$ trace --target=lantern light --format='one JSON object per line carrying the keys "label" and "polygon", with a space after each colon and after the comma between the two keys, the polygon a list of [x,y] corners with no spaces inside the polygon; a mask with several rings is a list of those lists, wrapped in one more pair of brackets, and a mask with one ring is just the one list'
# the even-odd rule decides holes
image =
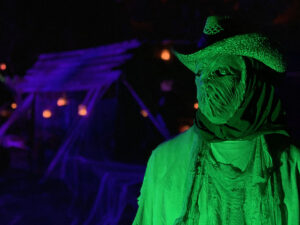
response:
{"label": "lantern light", "polygon": [[78,106],[78,115],[81,116],[87,116],[87,109],[85,105],[81,104]]}
{"label": "lantern light", "polygon": [[170,51],[167,49],[163,49],[161,52],[161,56],[160,54],[161,59],[165,61],[169,61],[171,57]]}
{"label": "lantern light", "polygon": [[52,114],[52,113],[49,109],[45,109],[44,111],[43,109],[43,115],[42,113],[44,119],[45,117],[46,119],[51,118]]}
{"label": "lantern light", "polygon": [[142,111],[140,112],[143,117],[148,117],[148,113],[147,110],[143,109],[144,110],[140,110]]}
{"label": "lantern light", "polygon": [[57,101],[57,106],[61,107],[67,105],[67,101],[66,97],[60,97]]}
{"label": "lantern light", "polygon": [[7,69],[7,65],[5,63],[1,63],[0,65],[0,69],[3,71]]}
{"label": "lantern light", "polygon": [[198,109],[199,107],[199,105],[197,101],[195,104],[194,102],[194,109]]}
{"label": "lantern light", "polygon": [[17,108],[17,104],[18,103],[15,102],[11,103],[11,107],[12,109],[16,109]]}

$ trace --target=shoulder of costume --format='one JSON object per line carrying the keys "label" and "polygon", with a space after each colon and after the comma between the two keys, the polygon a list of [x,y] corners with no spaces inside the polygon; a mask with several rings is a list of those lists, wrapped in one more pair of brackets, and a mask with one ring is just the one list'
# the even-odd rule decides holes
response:
{"label": "shoulder of costume", "polygon": [[168,155],[173,154],[177,154],[180,152],[185,151],[185,149],[187,149],[191,148],[193,142],[196,137],[197,137],[195,131],[194,127],[193,126],[186,131],[177,135],[169,140],[166,141],[160,144],[154,149],[153,154],[157,155],[157,156],[166,154]]}
{"label": "shoulder of costume", "polygon": [[169,140],[162,143],[155,148],[152,153],[150,157],[149,161],[151,161],[151,166],[155,171],[159,171],[160,175],[162,176],[169,170],[174,166],[179,166],[183,168],[188,165],[190,153],[192,149],[193,144],[198,135],[196,135],[194,127],[191,127],[190,129],[180,134]]}

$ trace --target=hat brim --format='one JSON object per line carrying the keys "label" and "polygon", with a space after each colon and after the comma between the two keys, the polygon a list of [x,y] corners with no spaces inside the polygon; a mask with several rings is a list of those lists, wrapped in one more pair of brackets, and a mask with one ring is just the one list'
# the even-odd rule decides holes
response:
{"label": "hat brim", "polygon": [[182,54],[174,50],[173,51],[177,58],[189,69],[196,74],[198,71],[199,63],[204,59],[211,56],[221,54],[239,55],[248,57],[253,58],[263,63],[267,66],[276,71],[282,73],[286,71],[286,62],[284,59],[283,55],[279,50],[275,44],[271,42],[269,38],[261,34],[257,33],[246,34],[238,35],[228,38],[222,40],[210,45],[203,49],[191,54]]}

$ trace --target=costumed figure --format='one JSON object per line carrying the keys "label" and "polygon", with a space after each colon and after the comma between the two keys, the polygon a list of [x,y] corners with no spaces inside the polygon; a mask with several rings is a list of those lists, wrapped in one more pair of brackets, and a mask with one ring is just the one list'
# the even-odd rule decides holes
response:
{"label": "costumed figure", "polygon": [[286,72],[286,65],[282,54],[277,45],[266,36],[258,32],[251,32],[245,30],[246,26],[242,22],[231,17],[221,16],[211,16],[207,19],[201,40],[202,46],[197,52],[190,54],[175,53],[178,59],[195,74],[195,80],[199,105],[193,126],[188,130],[172,139],[159,145],[152,153],[147,165],[146,171],[138,202],[139,207],[133,225],[299,225],[299,191],[300,151],[292,142],[286,127],[286,114],[282,107],[282,103],[276,94],[275,88]]}

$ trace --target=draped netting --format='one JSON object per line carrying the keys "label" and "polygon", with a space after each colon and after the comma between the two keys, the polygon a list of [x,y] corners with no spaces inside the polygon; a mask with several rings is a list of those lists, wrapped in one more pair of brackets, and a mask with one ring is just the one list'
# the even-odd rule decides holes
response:
{"label": "draped netting", "polygon": [[[100,97],[107,91],[103,88],[89,91],[86,96],[83,102],[87,107],[87,111],[92,113],[87,117],[83,117],[78,120],[74,120],[68,131],[66,138],[50,164],[44,176],[43,181],[52,176],[57,177],[67,185],[73,196],[73,200],[70,204],[69,212],[73,219],[72,224],[81,224],[85,225],[92,224],[118,224],[121,220],[125,220],[124,216],[133,217],[136,203],[134,200],[136,193],[142,181],[144,170],[144,166],[129,165],[110,161],[109,146],[101,146],[101,142],[104,143],[106,139],[110,139],[108,130],[105,132],[99,130],[97,131],[94,126],[101,113],[95,109],[101,106],[106,106],[113,103],[104,104]],[[106,115],[107,121],[102,122],[104,127],[111,126],[109,118],[114,117]],[[101,140],[98,145],[97,140]],[[102,151],[105,147],[105,152]]]}
{"label": "draped netting", "polygon": [[[145,166],[127,164],[113,161],[112,157],[115,146],[115,123],[117,115],[117,87],[120,83],[122,72],[119,67],[133,56],[128,50],[136,48],[141,44],[137,41],[133,40],[94,48],[57,53],[43,54],[39,56],[38,60],[31,69],[27,71],[24,79],[10,80],[9,85],[13,87],[19,96],[18,107],[11,117],[0,128],[0,135],[16,130],[29,134],[28,141],[28,153],[31,157],[29,170],[43,175],[40,184],[45,185],[51,180],[57,180],[62,183],[72,197],[70,202],[65,202],[68,222],[61,222],[67,225],[116,224],[122,224],[122,221],[131,221],[135,214],[137,206],[136,197],[142,182]],[[66,105],[58,106],[57,102],[60,97],[64,97],[67,101]],[[79,106],[83,106],[83,112],[79,113]],[[47,108],[48,114],[43,114]],[[54,191],[60,192],[60,188]]]}

